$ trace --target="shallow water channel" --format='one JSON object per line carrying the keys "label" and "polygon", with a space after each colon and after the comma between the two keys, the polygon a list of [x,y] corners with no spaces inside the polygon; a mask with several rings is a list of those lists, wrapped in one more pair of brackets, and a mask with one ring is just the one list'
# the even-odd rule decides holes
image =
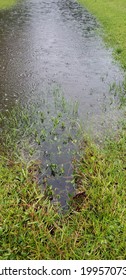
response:
{"label": "shallow water channel", "polygon": [[[116,105],[111,99],[111,95],[109,91],[111,84],[120,82],[124,76],[118,65],[113,62],[111,50],[106,49],[97,31],[99,26],[94,17],[88,13],[86,9],[82,7],[74,0],[21,0],[12,9],[0,11],[0,111],[6,111],[13,107],[19,102],[23,104],[31,102],[35,103],[43,98],[44,92],[53,92],[57,87],[64,94],[65,98],[71,102],[78,102],[79,108],[79,114],[82,120],[86,130],[90,130],[95,134],[101,134],[101,131],[116,129],[116,123],[119,119],[120,113]],[[63,190],[65,185],[61,175],[60,180],[55,178],[54,185]],[[67,148],[64,156],[69,163]],[[53,147],[53,154],[56,156],[55,148]],[[65,197],[61,200],[64,204]],[[59,161],[57,156],[55,162]],[[72,188],[70,184],[70,193]]]}

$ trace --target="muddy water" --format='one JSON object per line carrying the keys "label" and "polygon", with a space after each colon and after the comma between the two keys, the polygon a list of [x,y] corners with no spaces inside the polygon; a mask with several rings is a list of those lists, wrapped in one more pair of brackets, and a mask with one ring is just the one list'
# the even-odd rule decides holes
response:
{"label": "muddy water", "polygon": [[111,83],[118,82],[122,79],[123,75],[120,69],[112,60],[111,51],[106,49],[100,37],[96,32],[98,25],[95,19],[83,8],[73,0],[22,0],[16,6],[9,10],[0,11],[0,110],[8,110],[18,102],[25,103],[31,101],[35,102],[40,99],[45,91],[52,90],[59,87],[67,99],[72,101],[77,101],[79,105],[79,112],[85,125],[85,129],[90,127],[93,133],[101,133],[101,130],[115,128],[115,124],[119,117],[119,113],[115,103],[111,104],[109,89]]}

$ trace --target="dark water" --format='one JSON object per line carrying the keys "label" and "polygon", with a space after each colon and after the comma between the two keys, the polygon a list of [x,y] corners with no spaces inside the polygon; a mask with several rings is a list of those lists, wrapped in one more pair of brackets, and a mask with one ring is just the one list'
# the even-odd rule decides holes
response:
{"label": "dark water", "polygon": [[32,100],[34,102],[40,99],[45,91],[52,90],[58,86],[64,94],[66,98],[72,102],[77,101],[79,105],[79,112],[82,119],[85,124],[85,129],[89,128],[93,133],[100,134],[102,130],[111,129],[116,127],[116,122],[119,118],[120,114],[115,104],[111,104],[109,89],[111,83],[118,83],[122,80],[123,74],[117,65],[112,61],[111,50],[106,49],[100,37],[96,32],[98,25],[94,17],[93,17],[74,0],[23,0],[10,10],[0,12],[0,111],[8,110],[18,102],[27,103]]}

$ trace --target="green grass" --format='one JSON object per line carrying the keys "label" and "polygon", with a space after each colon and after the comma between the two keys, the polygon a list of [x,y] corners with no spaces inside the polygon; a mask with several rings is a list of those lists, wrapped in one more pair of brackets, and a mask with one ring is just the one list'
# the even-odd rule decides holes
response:
{"label": "green grass", "polygon": [[44,193],[41,193],[37,181],[37,172],[39,165],[37,161],[28,166],[25,162],[12,158],[1,156],[0,165],[0,180],[1,184],[0,193],[0,251],[1,259],[58,259],[126,259],[125,247],[126,241],[126,198],[125,194],[126,190],[126,150],[125,146],[126,140],[126,134],[124,130],[121,135],[114,141],[108,141],[105,147],[101,150],[92,145],[90,141],[85,141],[83,148],[84,152],[79,162],[75,162],[75,180],[78,187],[78,192],[83,195],[83,200],[76,196],[71,200],[70,209],[67,214],[61,214],[57,207],[50,204],[50,201],[45,198]]}
{"label": "green grass", "polygon": [[[110,139],[106,140],[104,147],[100,148],[93,144],[89,139],[84,136],[84,140],[81,145],[80,156],[79,160],[75,159],[73,163],[74,169],[73,180],[76,187],[77,194],[70,198],[68,213],[62,213],[60,206],[51,204],[48,192],[42,190],[38,183],[41,162],[37,159],[32,159],[30,144],[36,140],[37,133],[33,133],[34,129],[33,120],[37,125],[38,113],[41,117],[42,125],[44,125],[44,115],[36,108],[32,107],[30,111],[20,109],[14,110],[6,116],[1,116],[1,122],[4,129],[2,135],[4,142],[4,148],[2,143],[0,147],[1,152],[0,161],[0,257],[1,260],[22,259],[47,259],[45,260],[53,259],[57,260],[64,259],[104,259],[126,259],[125,247],[126,239],[126,199],[125,195],[126,189],[126,130],[124,125],[121,132],[112,140]],[[55,118],[51,119],[49,114],[49,119],[56,126],[60,124],[59,120]],[[66,106],[64,100],[63,104],[66,117]],[[36,141],[35,147],[41,145]],[[38,111],[37,118],[34,116]],[[66,128],[67,123],[63,122]],[[22,158],[22,148],[24,152]],[[56,107],[59,109],[58,102]]]}
{"label": "green grass", "polygon": [[0,9],[5,9],[9,8],[14,5],[17,1],[18,0],[0,0]]}
{"label": "green grass", "polygon": [[112,1],[108,0],[104,1],[100,0],[95,1],[93,0],[80,0],[78,1],[82,4],[93,13],[100,22],[102,25],[105,32],[104,33],[104,37],[109,46],[113,46],[114,50],[115,57],[119,60],[123,68],[126,69],[126,35],[125,37],[126,31],[126,1],[124,0],[114,0]]}

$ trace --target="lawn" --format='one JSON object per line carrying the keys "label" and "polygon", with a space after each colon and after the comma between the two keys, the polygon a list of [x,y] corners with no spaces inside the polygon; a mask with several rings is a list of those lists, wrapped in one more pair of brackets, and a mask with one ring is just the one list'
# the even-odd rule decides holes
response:
{"label": "lawn", "polygon": [[85,6],[88,10],[94,14],[101,24],[103,28],[104,32],[104,38],[108,45],[113,47],[114,49],[114,54],[116,58],[120,61],[123,68],[126,69],[126,1],[124,0],[114,0],[112,1],[108,0],[104,1],[100,0],[95,1],[93,0],[79,0],[80,3]]}

